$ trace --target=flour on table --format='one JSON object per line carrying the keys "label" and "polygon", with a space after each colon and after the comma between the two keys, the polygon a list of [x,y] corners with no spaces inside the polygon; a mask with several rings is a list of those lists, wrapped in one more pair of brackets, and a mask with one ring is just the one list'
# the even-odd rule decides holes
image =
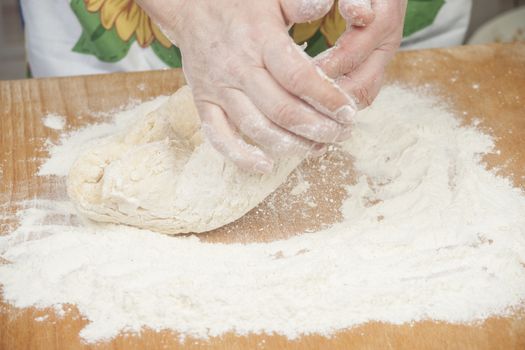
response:
{"label": "flour on table", "polygon": [[186,85],[170,97],[158,108],[149,113],[140,115],[139,119],[126,130],[99,140],[80,156],[71,168],[68,179],[68,193],[80,213],[95,221],[119,223],[171,234],[209,231],[234,221],[252,209],[284,182],[288,176],[302,160],[298,157],[276,160],[272,174],[258,174],[242,170],[215,150],[204,138],[200,126],[200,122],[190,88]]}
{"label": "flour on table", "polygon": [[297,196],[302,194],[306,192],[310,187],[310,183],[307,181],[303,179],[300,179],[298,183],[291,189],[290,194],[294,196]]}
{"label": "flour on table", "polygon": [[[138,332],[145,327],[155,330],[169,329],[183,336],[202,338],[225,334],[274,333],[293,338],[309,333],[328,335],[366,322],[377,321],[397,324],[423,320],[451,322],[474,322],[495,315],[508,315],[516,307],[522,307],[525,296],[525,194],[509,181],[485,169],[481,163],[482,155],[494,151],[492,139],[474,126],[462,126],[440,99],[401,87],[389,86],[383,89],[373,106],[357,115],[352,139],[340,147],[353,159],[357,182],[346,187],[347,197],[341,205],[341,221],[319,232],[301,234],[287,240],[249,244],[214,244],[201,241],[197,236],[172,237],[126,226],[110,225],[82,226],[71,203],[43,198],[21,204],[19,228],[0,239],[0,256],[12,263],[0,266],[0,277],[4,299],[18,307],[46,307],[73,303],[88,322],[79,335],[87,342],[107,340],[123,332]],[[69,160],[59,145],[52,148],[45,166],[61,159]],[[69,137],[86,137],[98,126],[89,126]],[[54,163],[47,173],[62,173],[61,165]],[[117,115],[126,120],[131,124],[134,113]],[[108,123],[115,129],[124,130],[127,126]],[[75,158],[82,150],[73,147]]]}
{"label": "flour on table", "polygon": [[45,126],[51,129],[58,130],[62,130],[64,127],[66,123],[65,117],[55,114],[49,114],[44,117],[43,122],[44,126]]}
{"label": "flour on table", "polygon": [[40,316],[35,318],[34,320],[37,322],[42,322],[48,319],[48,315],[43,315],[45,316]]}
{"label": "flour on table", "polygon": [[139,104],[131,103],[126,110],[118,110],[113,113],[113,118],[111,122],[107,122],[101,121],[107,116],[107,113],[98,113],[101,122],[94,124],[87,128],[77,130],[61,134],[60,139],[56,145],[49,142],[49,152],[50,156],[40,167],[38,171],[38,175],[43,176],[51,175],[60,176],[67,176],[75,160],[100,139],[122,131],[130,125],[137,122],[141,116],[159,107],[168,97],[161,96],[156,99]]}

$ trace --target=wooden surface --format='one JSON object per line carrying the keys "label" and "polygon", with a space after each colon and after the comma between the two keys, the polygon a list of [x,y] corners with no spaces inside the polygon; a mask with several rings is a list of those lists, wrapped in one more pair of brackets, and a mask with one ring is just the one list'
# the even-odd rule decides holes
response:
{"label": "wooden surface", "polygon": [[[494,317],[474,325],[449,324],[426,321],[407,325],[394,325],[372,322],[341,332],[330,338],[310,334],[293,341],[274,335],[237,336],[229,334],[206,341],[188,339],[184,344],[179,343],[177,335],[167,331],[157,333],[146,329],[141,335],[123,335],[106,343],[86,344],[81,342],[77,332],[87,323],[73,306],[64,318],[58,318],[52,310],[17,309],[0,301],[0,349],[169,349],[182,347],[192,349],[210,348],[225,349],[257,348],[274,349],[294,348],[361,349],[394,348],[417,349],[525,349],[525,307],[516,310],[512,317]],[[56,141],[58,133],[43,126],[42,115],[51,112],[67,116],[68,128],[73,129],[92,122],[96,112],[105,111],[127,104],[130,99],[145,100],[158,95],[171,93],[184,82],[179,70],[67,78],[0,82],[0,235],[10,232],[17,224],[12,216],[20,200],[47,195],[64,196],[64,179],[34,176],[46,153],[44,143],[47,138]],[[487,165],[510,177],[517,186],[525,187],[525,43],[503,46],[482,46],[400,53],[389,67],[388,81],[413,86],[429,84],[434,91],[448,100],[453,108],[468,122],[473,118],[481,119],[481,127],[496,136],[500,154],[485,157]],[[232,225],[203,236],[208,241],[243,242],[272,240],[289,236],[336,221],[338,217],[337,209],[342,198],[340,187],[342,183],[352,181],[352,170],[326,183],[319,181],[320,165],[328,166],[325,172],[341,174],[340,169],[351,168],[351,162],[336,152],[329,157],[307,163],[300,172],[312,185],[317,208],[311,209],[300,199],[290,200],[288,194],[297,179],[293,178],[265,203]],[[35,317],[49,315],[45,322],[36,322]]]}

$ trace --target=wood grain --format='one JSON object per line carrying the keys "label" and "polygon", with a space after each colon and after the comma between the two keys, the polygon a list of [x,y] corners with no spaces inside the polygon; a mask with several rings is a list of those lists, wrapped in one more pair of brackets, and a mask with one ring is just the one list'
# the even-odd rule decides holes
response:
{"label": "wood grain", "polygon": [[[372,322],[340,332],[329,338],[316,335],[307,335],[292,341],[278,335],[260,335],[238,336],[231,334],[205,341],[188,339],[181,344],[177,335],[169,331],[155,332],[147,329],[140,335],[122,335],[108,342],[95,344],[82,343],[77,333],[87,322],[72,305],[62,319],[50,309],[18,309],[0,301],[0,349],[165,349],[170,348],[205,349],[243,349],[247,348],[276,349],[375,349],[379,348],[416,349],[525,349],[525,307],[516,309],[511,317],[496,317],[471,325],[455,324],[427,321],[401,325]],[[179,70],[35,80],[5,81],[0,83],[0,234],[10,233],[16,226],[15,212],[21,200],[50,195],[60,198],[65,196],[63,178],[34,176],[38,167],[47,155],[44,145],[47,139],[55,142],[59,134],[43,126],[42,115],[51,112],[66,116],[68,128],[72,130],[97,120],[97,113],[126,105],[130,99],[140,101],[159,95],[171,93],[185,82]],[[415,86],[426,86],[449,101],[453,109],[468,123],[477,118],[483,129],[495,136],[500,154],[487,156],[485,160],[488,166],[511,178],[516,186],[525,187],[525,44],[478,46],[399,53],[388,69],[387,82]],[[332,152],[328,157],[303,164],[300,174],[313,183],[311,193],[319,207],[309,208],[301,198],[290,200],[289,192],[297,179],[293,178],[267,201],[238,221],[224,228],[203,235],[202,239],[213,242],[237,242],[268,241],[288,237],[338,220],[338,205],[342,199],[341,184],[353,182],[352,162],[337,152]],[[335,175],[329,183],[321,182],[321,171]],[[35,317],[48,315],[44,322],[36,322]]]}

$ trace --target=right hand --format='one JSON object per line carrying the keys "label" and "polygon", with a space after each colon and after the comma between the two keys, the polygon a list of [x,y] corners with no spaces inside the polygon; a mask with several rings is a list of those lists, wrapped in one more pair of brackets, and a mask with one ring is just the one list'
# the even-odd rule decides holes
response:
{"label": "right hand", "polygon": [[[288,34],[289,27],[292,23],[310,21],[321,17],[329,11],[334,0],[315,1],[316,6],[305,6],[311,2],[307,0],[217,0],[213,1],[197,0],[138,0],[140,4],[160,26],[164,32],[181,50],[185,76],[193,91],[195,102],[200,115],[204,132],[215,148],[244,169],[266,173],[271,171],[274,157],[286,155],[304,155],[309,152],[320,153],[325,149],[325,144],[348,138],[349,126],[357,108],[354,100],[320,70],[315,64],[292,40]],[[255,145],[249,144],[240,134],[247,136]]]}

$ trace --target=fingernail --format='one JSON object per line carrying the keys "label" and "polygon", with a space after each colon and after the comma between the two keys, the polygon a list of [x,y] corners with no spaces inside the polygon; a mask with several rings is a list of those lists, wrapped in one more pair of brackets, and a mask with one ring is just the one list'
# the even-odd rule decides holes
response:
{"label": "fingernail", "polygon": [[310,149],[309,154],[310,155],[314,157],[319,157],[325,154],[327,150],[327,146],[324,144],[316,144]]}
{"label": "fingernail", "polygon": [[254,169],[255,171],[266,174],[271,173],[273,169],[273,161],[264,160],[260,160],[255,164]]}
{"label": "fingernail", "polygon": [[344,105],[337,110],[335,114],[335,117],[338,122],[346,124],[351,123],[356,113],[356,109],[349,105]]}

